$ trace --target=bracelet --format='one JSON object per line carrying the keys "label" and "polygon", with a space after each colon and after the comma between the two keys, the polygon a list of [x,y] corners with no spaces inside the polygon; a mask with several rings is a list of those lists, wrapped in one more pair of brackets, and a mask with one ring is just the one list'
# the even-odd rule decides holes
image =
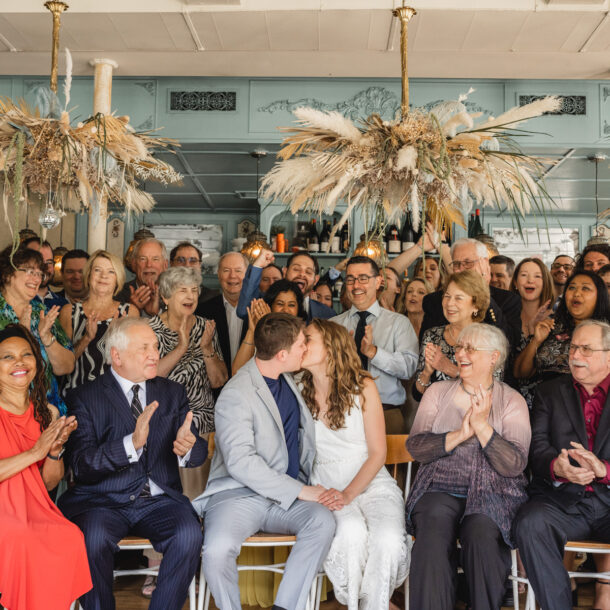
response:
{"label": "bracelet", "polygon": [[249,342],[244,340],[244,341],[241,342],[244,343],[244,344],[254,346],[254,343],[253,342]]}
{"label": "bracelet", "polygon": [[63,457],[63,455],[65,451],[65,447],[63,447],[60,451],[57,456],[54,456],[50,453],[48,453],[46,457],[54,461],[60,461]]}
{"label": "bracelet", "polygon": [[425,388],[429,387],[432,383],[431,378],[430,381],[428,383],[424,383],[421,379],[421,375],[423,371],[419,373],[416,379],[416,382],[420,384],[421,386]]}
{"label": "bracelet", "polygon": [[214,352],[213,352],[210,354],[206,354],[202,352],[204,358],[211,358],[215,357],[216,353]]}
{"label": "bracelet", "polygon": [[48,344],[46,344],[42,341],[42,337],[41,339],[42,345],[46,348],[50,347],[56,340],[56,338],[53,334],[51,337],[51,339]]}

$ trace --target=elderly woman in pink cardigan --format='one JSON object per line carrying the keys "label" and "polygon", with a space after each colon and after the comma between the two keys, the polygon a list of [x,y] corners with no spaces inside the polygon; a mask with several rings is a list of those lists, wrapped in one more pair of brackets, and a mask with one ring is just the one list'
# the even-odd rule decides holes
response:
{"label": "elderly woman in pink cardigan", "polygon": [[421,464],[407,503],[407,529],[416,537],[412,552],[410,606],[419,610],[452,610],[455,606],[458,556],[457,539],[461,545],[461,562],[468,586],[471,607],[475,610],[496,610],[500,608],[510,567],[511,526],[518,507],[527,500],[525,470],[531,436],[528,408],[522,395],[494,378],[494,372],[501,369],[508,351],[508,343],[501,330],[489,325],[476,323],[468,326],[459,336],[455,349],[460,378],[435,383],[425,393],[418,410],[407,445],[411,454]]}

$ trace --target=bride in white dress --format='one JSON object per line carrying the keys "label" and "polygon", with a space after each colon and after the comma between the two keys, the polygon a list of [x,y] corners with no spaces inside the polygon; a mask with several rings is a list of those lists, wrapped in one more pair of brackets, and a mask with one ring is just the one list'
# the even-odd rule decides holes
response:
{"label": "bride in white dress", "polygon": [[385,424],[380,397],[370,374],[362,369],[353,339],[345,328],[328,320],[314,319],[305,331],[308,349],[303,361],[302,394],[314,417],[316,437],[316,452],[310,484],[319,484],[329,489],[318,500],[334,512],[337,523],[336,534],[324,564],[324,570],[332,582],[337,600],[352,610],[385,610],[396,607],[389,601],[393,591],[404,582],[408,572],[411,542],[406,533],[404,507],[401,491],[384,466],[386,454]]}

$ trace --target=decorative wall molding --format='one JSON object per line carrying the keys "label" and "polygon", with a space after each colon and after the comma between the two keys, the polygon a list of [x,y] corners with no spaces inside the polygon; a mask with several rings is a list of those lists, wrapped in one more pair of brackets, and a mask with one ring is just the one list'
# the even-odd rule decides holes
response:
{"label": "decorative wall molding", "polygon": [[[336,111],[353,120],[376,113],[386,119],[396,118],[399,114],[401,102],[399,96],[393,91],[383,87],[374,86],[361,91],[345,101],[334,103],[328,103],[315,98],[303,98],[293,101],[286,99],[274,101],[266,105],[257,108],[258,112],[273,113],[281,111],[291,112],[300,107],[307,106],[315,109],[329,112]],[[473,102],[464,102],[469,112],[483,112],[490,115],[491,112]],[[435,105],[444,101],[439,99],[426,104],[421,108],[428,111]]]}
{"label": "decorative wall molding", "polygon": [[170,90],[169,111],[236,111],[236,101],[237,95],[236,91],[180,91]]}
{"label": "decorative wall molding", "polygon": [[154,119],[152,115],[148,115],[145,120],[136,126],[136,131],[143,131],[150,130],[154,128]]}
{"label": "decorative wall molding", "polygon": [[140,87],[146,91],[150,96],[156,96],[156,82],[151,80],[152,81],[134,81],[134,85]]}
{"label": "decorative wall molding", "polygon": [[[581,116],[587,114],[587,98],[583,95],[579,95],[563,96],[561,95],[557,97],[561,100],[561,106],[557,111],[544,113],[548,115],[564,115]],[[547,97],[543,95],[519,95],[518,101],[520,107]]]}

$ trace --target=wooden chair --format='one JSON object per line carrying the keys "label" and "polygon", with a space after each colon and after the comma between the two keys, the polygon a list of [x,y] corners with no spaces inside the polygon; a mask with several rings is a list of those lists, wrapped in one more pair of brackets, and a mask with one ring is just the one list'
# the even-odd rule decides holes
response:
{"label": "wooden chair", "polygon": [[[510,578],[513,582],[514,604],[514,610],[519,610],[519,601],[517,593],[518,582],[526,585],[527,589],[527,593],[525,605],[525,610],[536,610],[536,601],[534,592],[529,580],[525,577],[518,575],[517,564],[517,554],[516,550],[511,550],[511,574]],[[606,554],[610,553],[610,544],[588,541],[568,541],[564,547],[565,551],[578,552],[596,554]],[[595,578],[610,579],[610,572],[578,572],[568,571],[570,578]],[[553,610],[551,609],[541,609],[544,610]]]}
{"label": "wooden chair", "polygon": [[[120,550],[154,550],[150,540],[134,536],[129,536],[119,541],[118,546]],[[137,568],[126,570],[113,570],[113,578],[130,575],[147,575],[158,576],[159,566],[151,568]],[[189,587],[189,610],[196,610],[196,582],[194,577]],[[76,601],[70,606],[70,610],[74,610],[78,607]]]}
{"label": "wooden chair", "polygon": [[[405,502],[410,491],[412,479],[412,468],[414,459],[407,449],[406,444],[409,435],[404,434],[402,435],[386,435],[386,458],[385,462],[386,466],[392,466],[391,471],[392,476],[398,483],[399,477],[399,465],[403,464],[407,464],[407,471],[403,496]],[[404,585],[405,610],[409,609],[409,578],[408,575]]]}
{"label": "wooden chair", "polygon": [[[296,536],[292,535],[285,535],[263,532],[260,532],[247,538],[242,545],[242,547],[264,548],[273,547],[292,547],[296,542]],[[206,584],[203,569],[203,560],[200,567],[199,589],[199,593],[197,605],[197,610],[209,610],[210,599],[211,593]],[[280,574],[284,574],[285,562],[257,565],[237,565],[238,572],[243,571],[266,571]],[[318,579],[314,578],[307,601],[306,610],[312,610],[319,608],[320,593],[318,591]],[[212,432],[208,439],[209,457],[212,457],[215,447],[214,435]]]}

